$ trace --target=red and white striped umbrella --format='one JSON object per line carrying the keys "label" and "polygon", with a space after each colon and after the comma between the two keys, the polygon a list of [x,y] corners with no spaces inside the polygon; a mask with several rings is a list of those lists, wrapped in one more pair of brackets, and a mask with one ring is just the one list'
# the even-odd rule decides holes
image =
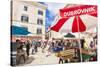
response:
{"label": "red and white striped umbrella", "polygon": [[[83,32],[88,30],[92,28],[97,26],[97,6],[93,5],[79,5],[81,6],[72,7],[68,8],[60,9],[60,17],[57,19],[56,19],[55,23],[51,25],[50,29],[55,31],[58,32],[64,33],[73,32]],[[81,44],[80,47],[80,58],[82,62],[82,56],[81,51],[82,53],[81,48]],[[80,44],[80,41],[79,42]]]}
{"label": "red and white striped umbrella", "polygon": [[55,23],[51,25],[50,29],[55,31],[58,32],[64,33],[73,32],[83,32],[88,30],[92,28],[92,27],[96,27],[97,25],[97,6],[95,5],[79,5],[79,6],[67,8],[60,9],[60,14],[58,16],[60,17],[56,18],[56,19]]}

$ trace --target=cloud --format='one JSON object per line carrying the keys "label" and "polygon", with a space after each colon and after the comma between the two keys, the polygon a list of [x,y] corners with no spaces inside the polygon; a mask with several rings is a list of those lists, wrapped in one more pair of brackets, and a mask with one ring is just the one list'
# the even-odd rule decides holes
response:
{"label": "cloud", "polygon": [[59,9],[63,8],[67,5],[63,3],[45,3],[47,6],[47,8],[51,13],[52,14],[56,15],[59,11]]}
{"label": "cloud", "polygon": [[48,2],[42,4],[48,5],[47,6],[47,10],[46,11],[47,15],[46,13],[47,23],[49,23],[47,22],[52,23],[54,21],[55,17],[59,12],[59,9],[63,8],[67,5],[66,4],[60,3],[49,3],[51,2],[47,3]]}

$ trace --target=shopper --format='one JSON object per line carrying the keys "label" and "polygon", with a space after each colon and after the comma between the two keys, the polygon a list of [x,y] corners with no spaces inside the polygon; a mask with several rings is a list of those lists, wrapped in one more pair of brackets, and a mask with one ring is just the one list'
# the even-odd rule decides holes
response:
{"label": "shopper", "polygon": [[21,47],[20,46],[20,40],[18,38],[16,41],[17,48]]}
{"label": "shopper", "polygon": [[34,46],[34,49],[35,53],[38,52],[38,48],[36,47],[38,47],[38,43],[37,42]]}
{"label": "shopper", "polygon": [[92,40],[90,43],[90,48],[93,49],[94,48],[94,44]]}
{"label": "shopper", "polygon": [[26,52],[28,57],[29,55],[29,54],[30,50],[29,52],[30,48],[31,44],[30,45],[29,39],[26,44]]}

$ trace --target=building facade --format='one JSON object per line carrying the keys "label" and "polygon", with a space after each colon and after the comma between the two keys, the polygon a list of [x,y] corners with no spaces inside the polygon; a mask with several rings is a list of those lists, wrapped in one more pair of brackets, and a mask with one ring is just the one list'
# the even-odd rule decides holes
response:
{"label": "building facade", "polygon": [[32,39],[45,39],[45,22],[46,16],[45,18],[46,14],[46,6],[40,3],[36,2],[28,1],[14,0],[13,0],[12,5],[12,20],[11,18],[12,25],[23,27],[24,27],[30,32],[32,33],[29,34],[25,36],[27,36],[31,38]]}
{"label": "building facade", "polygon": [[62,39],[64,36],[64,34],[59,32],[56,32],[52,30],[48,30],[50,31],[46,32],[46,39],[50,40],[57,39]]}

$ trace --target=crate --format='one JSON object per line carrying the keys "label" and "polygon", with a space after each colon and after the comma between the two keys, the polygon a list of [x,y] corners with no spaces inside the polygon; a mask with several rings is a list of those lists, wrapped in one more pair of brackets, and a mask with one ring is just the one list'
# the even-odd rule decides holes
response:
{"label": "crate", "polygon": [[58,53],[58,57],[60,57],[64,59],[64,60],[71,59],[75,56],[75,52],[74,49],[69,49],[67,50],[61,51]]}

